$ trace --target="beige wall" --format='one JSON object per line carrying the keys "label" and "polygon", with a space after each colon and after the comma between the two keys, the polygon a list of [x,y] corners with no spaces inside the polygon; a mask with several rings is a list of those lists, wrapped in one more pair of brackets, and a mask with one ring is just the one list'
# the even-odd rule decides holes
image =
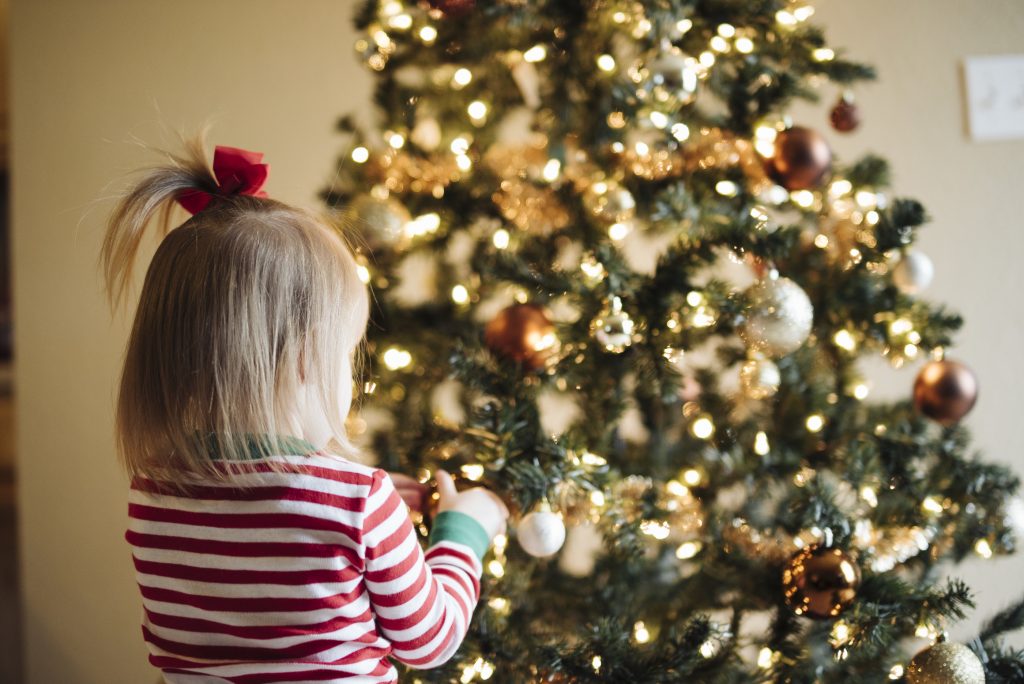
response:
{"label": "beige wall", "polygon": [[[354,64],[348,18],[352,0],[135,2],[131,0],[15,0],[12,8],[14,225],[18,413],[22,552],[29,683],[151,682],[138,627],[139,607],[125,542],[125,483],[114,462],[111,435],[113,386],[127,325],[123,317],[111,323],[96,279],[95,260],[107,203],[94,201],[147,157],[128,142],[133,135],[152,143],[171,140],[160,126],[191,128],[212,117],[218,142],[263,150],[273,166],[269,192],[287,201],[315,204],[315,193],[330,173],[338,142],[331,130],[337,114],[365,105],[369,79]],[[891,158],[900,190],[924,200],[937,220],[921,239],[938,266],[938,279],[930,294],[955,306],[969,317],[957,354],[972,364],[983,381],[983,398],[971,420],[984,451],[1024,469],[1024,434],[1019,429],[1017,384],[1024,370],[1020,256],[1024,243],[1019,207],[1024,143],[972,145],[962,135],[958,62],[964,55],[1024,51],[1024,4],[1010,0],[970,3],[930,0],[825,0],[819,12],[837,44],[879,65],[884,81],[859,93],[866,122],[857,136],[835,144],[845,158],[870,148]],[[1024,590],[1024,559],[969,569],[984,604],[992,607],[1012,590]],[[879,375],[888,394],[903,392],[913,379],[907,371]],[[823,128],[824,112],[799,113],[797,119]]]}

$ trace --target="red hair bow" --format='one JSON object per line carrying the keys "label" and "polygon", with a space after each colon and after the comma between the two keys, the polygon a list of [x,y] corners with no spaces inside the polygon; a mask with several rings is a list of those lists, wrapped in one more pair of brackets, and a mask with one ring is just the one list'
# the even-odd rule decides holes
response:
{"label": "red hair bow", "polygon": [[[232,147],[216,146],[214,155],[213,169],[218,185],[216,195],[222,196],[239,195],[249,195],[259,197],[267,197],[267,193],[261,190],[269,174],[269,165],[262,162],[263,154]],[[179,203],[193,215],[204,209],[213,199],[215,195],[201,190],[192,190],[177,197]]]}

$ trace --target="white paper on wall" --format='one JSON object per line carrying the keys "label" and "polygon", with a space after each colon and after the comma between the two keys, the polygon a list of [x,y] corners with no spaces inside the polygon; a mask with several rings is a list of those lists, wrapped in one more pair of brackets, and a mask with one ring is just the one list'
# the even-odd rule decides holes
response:
{"label": "white paper on wall", "polygon": [[969,57],[965,59],[964,68],[969,126],[969,132],[972,139],[978,141],[1024,139],[1024,55],[991,56]]}

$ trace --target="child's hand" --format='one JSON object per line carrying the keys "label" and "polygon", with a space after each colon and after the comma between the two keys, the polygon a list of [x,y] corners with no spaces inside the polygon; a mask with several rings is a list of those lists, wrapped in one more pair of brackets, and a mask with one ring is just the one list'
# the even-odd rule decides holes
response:
{"label": "child's hand", "polygon": [[422,513],[426,510],[426,504],[429,494],[429,486],[401,473],[388,472],[400,496],[412,511]]}
{"label": "child's hand", "polygon": [[492,539],[499,534],[504,534],[506,530],[506,521],[510,514],[503,501],[491,491],[483,487],[477,487],[460,492],[456,488],[454,481],[445,470],[437,470],[436,475],[439,497],[439,512],[453,510],[467,514],[479,522]]}

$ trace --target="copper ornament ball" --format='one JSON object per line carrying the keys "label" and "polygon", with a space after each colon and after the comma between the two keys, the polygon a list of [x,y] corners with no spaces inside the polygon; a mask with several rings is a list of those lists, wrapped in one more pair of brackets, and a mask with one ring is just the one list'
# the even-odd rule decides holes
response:
{"label": "copper ornament ball", "polygon": [[845,133],[854,131],[861,124],[861,118],[859,108],[851,98],[846,96],[841,96],[830,112],[830,121],[832,126],[836,131]]}
{"label": "copper ornament ball", "polygon": [[467,15],[475,9],[476,5],[475,0],[428,0],[428,3],[431,8],[436,9],[451,17],[459,17]]}
{"label": "copper ornament ball", "polygon": [[968,414],[975,404],[978,394],[978,384],[975,374],[965,365],[956,361],[946,359],[927,363],[920,371],[915,381],[913,393],[914,404],[918,411],[943,425],[952,425]]}
{"label": "copper ornament ball", "polygon": [[793,556],[784,567],[782,580],[785,602],[796,614],[818,619],[823,619],[837,616],[856,599],[861,577],[860,569],[850,555],[840,549],[812,546],[804,549]]}
{"label": "copper ornament ball", "polygon": [[805,127],[795,126],[778,133],[774,142],[774,150],[771,156],[765,159],[765,169],[769,176],[776,182],[790,191],[812,189],[819,185],[831,170],[832,154],[828,144],[823,136],[815,131]]}
{"label": "copper ornament ball", "polygon": [[500,311],[485,327],[484,340],[487,347],[493,352],[498,355],[521,364],[527,370],[534,371],[543,368],[559,349],[559,341],[555,333],[555,329],[542,307],[532,304],[515,304]]}

